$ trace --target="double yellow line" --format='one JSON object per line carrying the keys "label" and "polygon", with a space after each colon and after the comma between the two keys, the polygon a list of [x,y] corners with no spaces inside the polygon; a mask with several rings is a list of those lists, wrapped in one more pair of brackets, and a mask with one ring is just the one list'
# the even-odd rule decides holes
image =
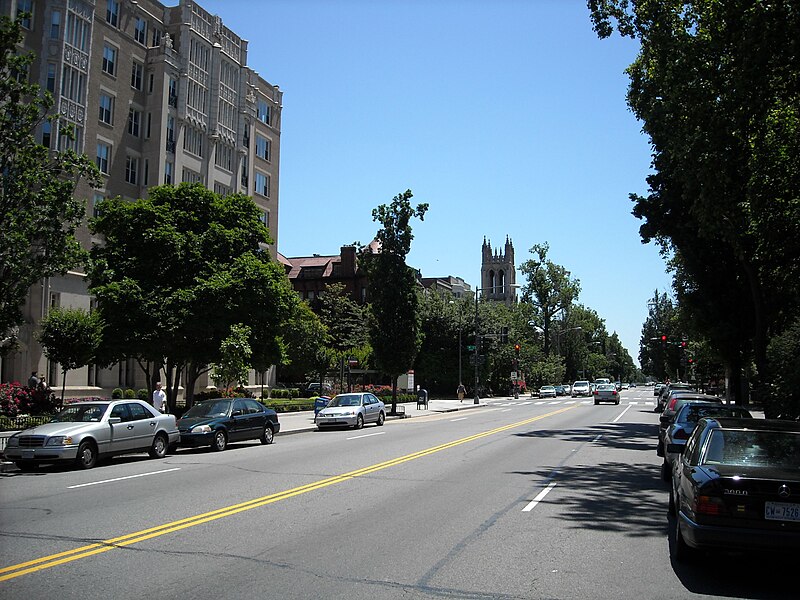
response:
{"label": "double yellow line", "polygon": [[236,514],[330,486],[392,467],[489,436],[529,424],[534,422],[567,411],[579,405],[572,405],[552,412],[426,449],[394,459],[255,499],[147,529],[25,562],[0,568],[0,582],[106,552],[117,548],[124,547]]}

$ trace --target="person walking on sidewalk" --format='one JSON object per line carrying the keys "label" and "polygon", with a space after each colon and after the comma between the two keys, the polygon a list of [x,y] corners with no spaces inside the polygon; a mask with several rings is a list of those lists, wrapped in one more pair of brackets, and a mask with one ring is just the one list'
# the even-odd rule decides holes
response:
{"label": "person walking on sidewalk", "polygon": [[459,402],[463,402],[464,396],[465,398],[466,389],[463,383],[459,383],[457,390],[457,394],[459,401]]}
{"label": "person walking on sidewalk", "polygon": [[162,388],[162,382],[158,381],[156,384],[156,388],[153,393],[152,398],[152,405],[160,412],[165,412],[166,404],[166,395]]}

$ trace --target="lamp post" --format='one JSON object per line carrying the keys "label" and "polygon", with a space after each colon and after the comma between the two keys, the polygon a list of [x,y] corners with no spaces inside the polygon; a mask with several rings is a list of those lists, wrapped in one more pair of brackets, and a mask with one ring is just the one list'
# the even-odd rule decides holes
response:
{"label": "lamp post", "polygon": [[[486,290],[494,290],[501,286],[492,286],[488,287],[476,287],[475,291],[474,322],[475,339],[474,354],[474,404],[479,404],[479,344],[479,314],[478,310],[479,306],[479,293]],[[511,289],[522,287],[518,284],[509,284],[505,286]]]}
{"label": "lamp post", "polygon": [[561,335],[570,331],[581,331],[583,327],[579,326],[575,326],[577,327],[567,328],[562,330],[558,330],[554,332],[556,336],[557,356],[560,356],[560,337]]}

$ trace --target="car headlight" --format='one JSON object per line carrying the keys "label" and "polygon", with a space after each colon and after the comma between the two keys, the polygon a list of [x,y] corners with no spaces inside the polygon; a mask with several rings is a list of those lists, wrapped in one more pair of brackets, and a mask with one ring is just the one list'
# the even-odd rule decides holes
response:
{"label": "car headlight", "polygon": [[54,446],[71,445],[73,442],[71,436],[54,436],[49,438],[46,445],[49,446]]}
{"label": "car headlight", "polygon": [[6,447],[19,447],[19,441],[18,437],[15,435],[10,437],[7,441]]}
{"label": "car headlight", "polygon": [[210,426],[206,424],[207,425],[200,425],[193,427],[190,431],[190,433],[210,433],[212,430]]}

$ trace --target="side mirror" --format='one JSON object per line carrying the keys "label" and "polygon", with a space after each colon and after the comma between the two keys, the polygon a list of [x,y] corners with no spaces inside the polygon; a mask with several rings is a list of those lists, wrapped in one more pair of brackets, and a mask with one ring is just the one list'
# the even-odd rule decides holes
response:
{"label": "side mirror", "polygon": [[109,424],[114,425],[112,424],[117,424],[121,422],[121,418],[119,417],[109,417],[108,422]]}
{"label": "side mirror", "polygon": [[242,410],[234,410],[232,414],[233,417],[240,416],[241,416],[244,414]]}
{"label": "side mirror", "polygon": [[675,454],[677,453],[682,454],[685,449],[685,444],[679,444],[669,443],[666,449],[667,453],[671,453]]}

